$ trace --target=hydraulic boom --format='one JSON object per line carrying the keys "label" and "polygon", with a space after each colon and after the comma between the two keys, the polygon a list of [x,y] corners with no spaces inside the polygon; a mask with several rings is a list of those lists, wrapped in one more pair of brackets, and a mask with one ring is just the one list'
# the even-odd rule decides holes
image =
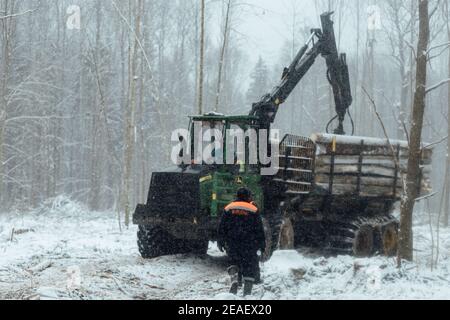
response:
{"label": "hydraulic boom", "polygon": [[327,66],[327,78],[333,90],[335,104],[337,115],[333,120],[338,119],[339,124],[334,133],[341,135],[345,134],[343,126],[347,112],[352,103],[352,98],[349,75],[348,66],[346,62],[346,54],[339,54],[337,48],[333,24],[331,18],[332,12],[321,15],[322,29],[312,29],[310,37],[306,43],[300,50],[294,60],[289,67],[284,69],[281,82],[271,93],[266,95],[258,102],[254,104],[250,115],[259,117],[262,127],[268,129],[275,120],[280,105],[284,103],[299,83],[315,63],[317,57],[321,55],[325,58]]}

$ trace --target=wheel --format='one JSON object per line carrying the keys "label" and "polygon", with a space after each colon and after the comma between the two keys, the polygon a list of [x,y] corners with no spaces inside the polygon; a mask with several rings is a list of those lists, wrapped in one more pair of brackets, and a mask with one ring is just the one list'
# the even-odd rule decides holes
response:
{"label": "wheel", "polygon": [[294,229],[294,247],[297,248],[304,247],[308,247],[317,249],[327,247],[327,229],[322,222],[312,222],[306,221],[302,219],[298,219],[293,225]]}
{"label": "wheel", "polygon": [[264,261],[268,261],[272,256],[274,252],[278,249],[280,240],[280,233],[282,224],[282,220],[281,209],[279,208],[264,215],[263,219],[263,223],[266,241],[266,250],[263,254],[262,259]]}
{"label": "wheel", "polygon": [[353,248],[353,252],[355,256],[360,257],[368,257],[373,254],[374,246],[374,228],[368,225],[365,225],[360,227],[358,231],[356,232],[356,236],[354,240]]}
{"label": "wheel", "polygon": [[398,229],[396,225],[397,224],[392,223],[382,228],[381,237],[382,247],[384,255],[391,257],[396,255],[398,250]]}
{"label": "wheel", "polygon": [[144,259],[150,259],[158,257],[172,254],[176,251],[177,245],[176,241],[165,231],[161,227],[146,226],[140,225],[138,231],[138,245],[139,251],[141,255]]}
{"label": "wheel", "polygon": [[207,240],[195,240],[191,241],[186,241],[186,253],[190,253],[198,255],[206,255],[208,251],[209,247],[209,241]]}
{"label": "wheel", "polygon": [[147,226],[139,226],[138,235],[138,246],[141,256],[145,259],[151,259],[167,255],[182,254],[187,254],[191,253],[199,255],[206,255],[208,250],[209,244],[209,240],[195,240],[191,241],[182,239],[176,239],[163,229],[159,227]]}

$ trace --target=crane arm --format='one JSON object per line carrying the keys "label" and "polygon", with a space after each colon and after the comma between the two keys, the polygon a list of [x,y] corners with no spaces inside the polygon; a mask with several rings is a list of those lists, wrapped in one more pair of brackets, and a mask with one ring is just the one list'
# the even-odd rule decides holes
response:
{"label": "crane arm", "polygon": [[339,124],[334,133],[339,135],[343,135],[345,134],[343,126],[346,114],[353,101],[350,82],[348,65],[347,65],[345,52],[339,55],[335,38],[333,23],[330,17],[332,13],[328,13],[321,16],[324,41],[322,43],[321,52],[326,61],[327,67],[327,78],[332,88],[333,92],[337,116]]}
{"label": "crane arm", "polygon": [[[274,122],[280,105],[284,103],[298,84],[303,78],[313,65],[320,52],[319,47],[320,47],[319,43],[313,43],[318,34],[316,29],[304,46],[300,50],[296,57],[289,67],[284,70],[281,82],[271,93],[264,96],[259,102],[254,104],[250,115],[259,117],[262,122],[266,124],[270,124]],[[309,47],[313,44],[312,48]]]}
{"label": "crane arm", "polygon": [[275,121],[280,105],[284,103],[296,87],[315,63],[317,57],[321,55],[325,58],[328,68],[327,77],[333,89],[339,127],[334,131],[338,134],[344,134],[343,129],[343,124],[347,111],[351,104],[352,100],[348,68],[345,53],[339,56],[334,33],[333,23],[331,19],[331,13],[326,13],[321,16],[322,24],[322,29],[312,29],[310,37],[304,46],[302,47],[289,67],[284,70],[281,82],[271,93],[266,95],[258,102],[253,105],[250,115],[259,117],[263,127],[268,128]]}

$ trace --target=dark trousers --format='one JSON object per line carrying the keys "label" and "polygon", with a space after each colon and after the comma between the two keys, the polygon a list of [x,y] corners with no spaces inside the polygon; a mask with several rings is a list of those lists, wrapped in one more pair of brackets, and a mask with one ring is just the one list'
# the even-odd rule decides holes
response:
{"label": "dark trousers", "polygon": [[242,280],[250,280],[258,282],[260,281],[260,274],[259,259],[257,253],[257,249],[249,248],[230,248],[229,254],[231,261],[232,265],[239,267],[239,282],[242,282]]}

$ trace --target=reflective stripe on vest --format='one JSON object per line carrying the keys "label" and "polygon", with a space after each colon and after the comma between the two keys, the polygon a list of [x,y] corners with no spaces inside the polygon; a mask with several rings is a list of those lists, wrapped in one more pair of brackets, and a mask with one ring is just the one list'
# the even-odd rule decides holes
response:
{"label": "reflective stripe on vest", "polygon": [[256,213],[258,212],[258,208],[254,205],[250,203],[246,202],[233,202],[225,208],[225,211],[238,210],[242,210],[254,213]]}

